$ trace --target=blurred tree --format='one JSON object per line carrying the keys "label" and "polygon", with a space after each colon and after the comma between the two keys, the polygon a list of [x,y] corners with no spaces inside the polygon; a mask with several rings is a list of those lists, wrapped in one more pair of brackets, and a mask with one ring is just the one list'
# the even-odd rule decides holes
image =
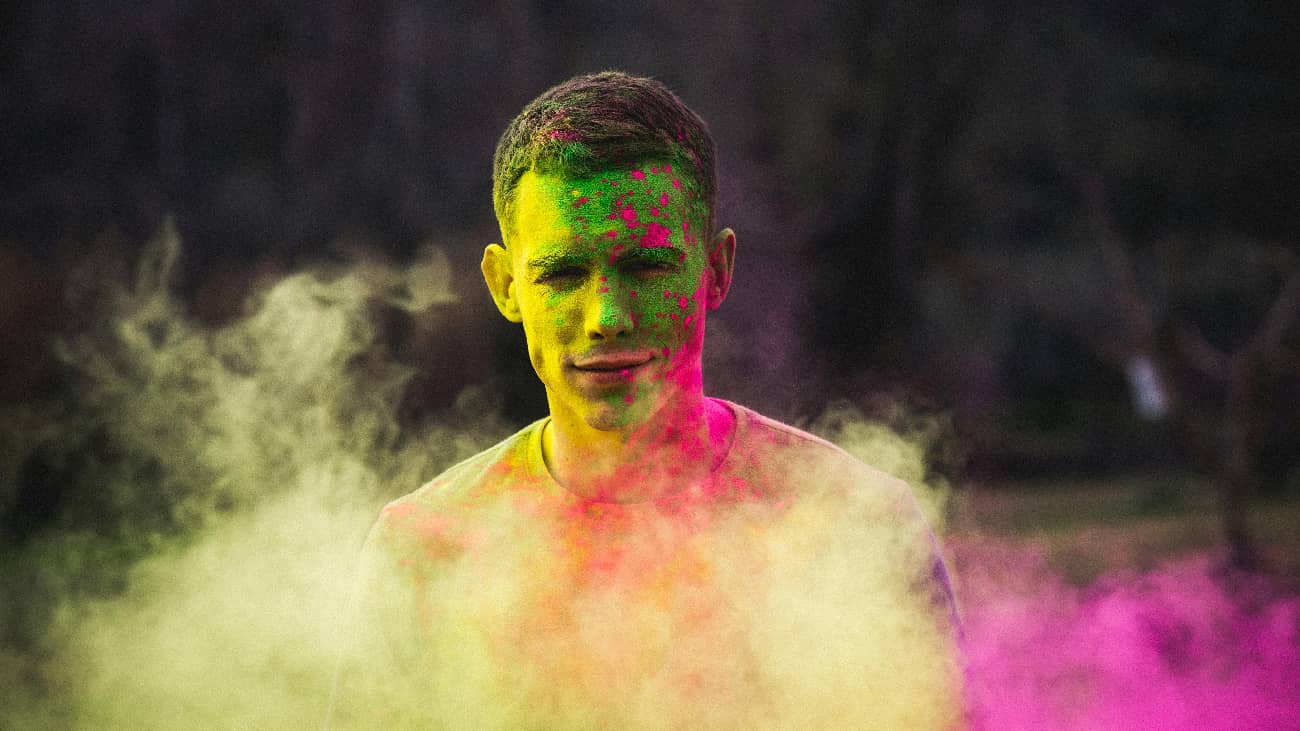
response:
{"label": "blurred tree", "polygon": [[[0,52],[0,91],[7,127],[0,151],[0,235],[47,263],[83,257],[94,240],[143,241],[165,211],[174,210],[187,241],[185,295],[215,290],[206,280],[238,278],[251,261],[267,259],[291,269],[320,256],[346,258],[344,241],[360,242],[402,261],[430,240],[447,242],[452,268],[471,279],[482,243],[494,236],[487,164],[499,129],[528,99],[568,74],[620,66],[663,78],[709,120],[722,147],[722,218],[741,233],[741,282],[717,323],[765,358],[722,386],[726,394],[787,415],[791,402],[892,380],[940,392],[993,441],[999,419],[1043,381],[1054,358],[1018,358],[1017,332],[1043,332],[1066,353],[1070,336],[1094,345],[1111,333],[1158,326],[1170,288],[1157,277],[1160,241],[1173,235],[1283,241],[1297,228],[1299,135],[1294,14],[1225,0],[1195,5],[1149,0],[1120,5],[1053,0],[1030,7],[1006,2],[755,3],[715,5],[670,0],[617,10],[596,2],[430,3],[407,0],[204,4],[167,2],[66,4],[30,0],[6,5],[0,18],[11,40]],[[1097,256],[1100,229],[1131,259],[1156,321],[1142,326],[1121,323],[1106,258]],[[518,355],[515,330],[484,322],[500,342],[498,365],[516,396],[531,392],[531,373],[509,370]],[[1079,403],[1115,399],[1112,367],[1076,364]],[[1197,321],[1206,332],[1235,327],[1223,312]],[[742,348],[712,370],[736,374]],[[1061,409],[1061,420],[1096,418],[1088,409]]]}

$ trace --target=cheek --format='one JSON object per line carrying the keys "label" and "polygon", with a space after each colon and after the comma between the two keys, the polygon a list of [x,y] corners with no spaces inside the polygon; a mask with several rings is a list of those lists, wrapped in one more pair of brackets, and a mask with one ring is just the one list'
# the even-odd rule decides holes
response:
{"label": "cheek", "polygon": [[526,335],[533,350],[549,350],[569,341],[580,323],[579,313],[574,312],[573,299],[556,293],[533,298],[523,310]]}
{"label": "cheek", "polygon": [[649,338],[655,345],[668,349],[670,354],[681,355],[681,346],[695,340],[702,331],[703,323],[701,315],[704,311],[703,302],[704,289],[698,286],[693,292],[686,289],[689,279],[681,282],[671,282],[653,292],[650,297],[645,297],[638,290],[638,297],[643,303],[638,312],[642,327],[648,331]]}

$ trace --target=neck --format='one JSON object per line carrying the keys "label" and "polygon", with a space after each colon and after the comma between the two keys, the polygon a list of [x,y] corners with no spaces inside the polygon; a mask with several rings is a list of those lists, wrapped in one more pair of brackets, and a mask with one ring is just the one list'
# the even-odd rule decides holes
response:
{"label": "neck", "polygon": [[727,407],[697,393],[685,396],[659,410],[646,421],[628,429],[606,431],[594,429],[580,419],[553,414],[542,436],[543,457],[549,470],[559,483],[571,492],[584,498],[608,502],[639,502],[657,499],[696,485],[708,476],[724,458],[729,444],[733,416]]}

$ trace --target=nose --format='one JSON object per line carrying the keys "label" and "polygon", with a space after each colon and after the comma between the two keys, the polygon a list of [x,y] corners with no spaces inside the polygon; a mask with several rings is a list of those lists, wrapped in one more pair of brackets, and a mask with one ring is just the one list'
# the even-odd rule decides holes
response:
{"label": "nose", "polygon": [[589,297],[584,318],[584,325],[588,339],[593,340],[610,340],[629,334],[636,327],[627,301],[624,296],[602,282],[597,283],[595,290]]}

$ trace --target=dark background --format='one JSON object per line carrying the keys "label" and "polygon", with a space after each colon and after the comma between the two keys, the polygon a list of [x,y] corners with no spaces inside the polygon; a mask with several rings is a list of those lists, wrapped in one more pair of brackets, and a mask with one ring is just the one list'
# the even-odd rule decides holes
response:
{"label": "dark background", "polygon": [[[545,412],[543,394],[526,363],[520,334],[492,309],[476,270],[483,245],[496,237],[489,166],[498,133],[530,98],[573,74],[613,67],[662,79],[710,123],[720,154],[719,222],[738,231],[737,286],[712,323],[707,388],[777,417],[804,424],[837,398],[906,429],[920,414],[941,418],[935,468],[988,481],[1055,475],[1197,470],[1254,491],[1296,488],[1300,219],[1299,24],[1293,14],[1246,2],[870,2],[853,4],[508,2],[9,2],[0,11],[0,369],[4,408],[48,403],[50,418],[78,412],[77,379],[50,344],[102,325],[94,288],[128,278],[144,246],[170,212],[184,242],[173,291],[197,327],[218,328],[244,316],[249,293],[319,262],[404,264],[432,246],[447,254],[459,303],[432,306],[440,337],[432,344],[413,336],[412,313],[376,305],[384,357],[419,369],[400,405],[408,424],[439,418],[467,385],[483,385],[490,405],[518,425]],[[8,540],[19,543],[54,523],[92,487],[50,444],[11,457],[0,500]],[[1154,367],[1165,407],[1143,417],[1125,373],[1143,359]]]}

